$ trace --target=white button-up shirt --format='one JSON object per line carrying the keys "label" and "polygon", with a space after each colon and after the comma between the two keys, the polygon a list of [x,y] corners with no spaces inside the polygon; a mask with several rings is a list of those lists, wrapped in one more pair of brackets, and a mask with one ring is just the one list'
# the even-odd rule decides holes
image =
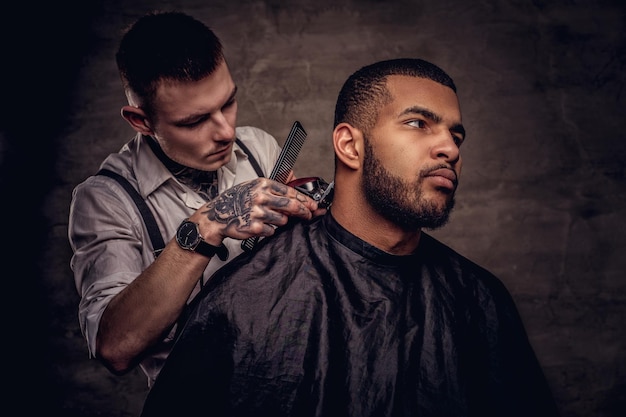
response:
{"label": "white button-up shirt", "polygon": [[[76,287],[80,295],[79,314],[80,327],[92,356],[96,350],[96,336],[101,316],[111,299],[133,280],[154,261],[153,248],[142,218],[132,199],[115,180],[98,174],[88,178],[74,189],[70,209],[68,233],[70,244],[74,253],[71,262]],[[180,183],[176,179],[152,151],[141,135],[137,135],[117,153],[109,155],[100,166],[118,173],[127,178],[147,203],[156,220],[165,242],[172,238],[180,222],[206,203],[198,194]],[[238,127],[235,132],[253,154],[264,172],[269,176],[280,153],[280,148],[273,137],[260,129],[249,127]],[[234,143],[232,160],[218,170],[219,193],[242,182],[258,177],[247,156],[238,145]],[[173,330],[155,354],[143,360],[141,366],[148,377],[149,386],[154,381],[171,347]],[[230,256],[225,262],[214,256],[204,272],[204,282],[220,267],[241,253],[241,241],[227,238],[223,243],[228,247]],[[199,284],[194,291],[192,297],[199,291]]]}

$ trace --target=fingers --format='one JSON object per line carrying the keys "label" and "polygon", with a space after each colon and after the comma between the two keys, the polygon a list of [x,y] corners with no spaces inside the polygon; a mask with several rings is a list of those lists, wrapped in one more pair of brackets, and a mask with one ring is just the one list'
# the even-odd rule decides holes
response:
{"label": "fingers", "polygon": [[279,211],[290,216],[295,216],[309,219],[314,211],[318,209],[317,202],[294,188],[278,182],[270,180],[265,180],[269,182],[269,192],[267,195],[268,200],[266,206],[267,208]]}
{"label": "fingers", "polygon": [[242,239],[254,236],[268,236],[274,233],[275,227],[285,225],[291,216],[309,220],[318,210],[317,202],[294,188],[266,178],[259,178],[235,186],[225,191],[209,203],[202,209],[206,219],[214,224],[218,224],[219,233],[224,237]]}

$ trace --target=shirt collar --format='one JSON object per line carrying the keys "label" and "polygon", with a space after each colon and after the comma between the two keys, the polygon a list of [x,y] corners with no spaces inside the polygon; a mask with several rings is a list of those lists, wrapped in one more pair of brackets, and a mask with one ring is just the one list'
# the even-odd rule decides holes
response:
{"label": "shirt collar", "polygon": [[171,173],[159,159],[150,148],[148,142],[149,138],[145,136],[138,134],[133,143],[136,148],[135,174],[138,182],[138,190],[144,199],[164,183],[174,177]]}
{"label": "shirt collar", "polygon": [[384,251],[364,241],[350,232],[341,225],[337,221],[332,215],[332,206],[330,211],[323,218],[323,223],[330,236],[335,240],[352,251],[378,264],[399,266],[412,265],[416,259],[416,252],[409,255],[395,255]]}
{"label": "shirt collar", "polygon": [[[138,134],[133,143],[136,148],[136,153],[135,170],[138,183],[138,190],[144,199],[168,180],[175,180],[174,176],[152,150],[148,142],[149,137]],[[229,178],[234,179],[236,175],[238,162],[239,163],[248,159],[247,155],[236,142],[233,145],[233,155],[228,163],[222,167],[218,169],[218,178],[225,176]],[[177,184],[179,182],[173,181]]]}

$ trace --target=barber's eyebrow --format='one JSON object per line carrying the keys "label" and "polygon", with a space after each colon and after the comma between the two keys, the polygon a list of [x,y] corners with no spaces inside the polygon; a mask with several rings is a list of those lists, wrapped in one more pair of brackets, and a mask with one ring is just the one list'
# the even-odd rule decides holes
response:
{"label": "barber's eyebrow", "polygon": [[232,102],[234,99],[238,91],[238,88],[236,84],[233,88],[233,89],[230,96],[226,103]]}
{"label": "barber's eyebrow", "polygon": [[[400,113],[400,116],[410,114],[419,114],[426,118],[431,120],[436,123],[441,123],[443,119],[441,116],[425,108],[417,106],[413,106],[406,109]],[[456,123],[451,126],[449,130],[454,133],[457,133],[465,137],[466,133],[465,129],[462,124]]]}
{"label": "barber's eyebrow", "polygon": [[[182,126],[186,124],[192,123],[204,117],[205,118],[211,115],[209,113],[195,113],[178,120],[174,123],[177,125]],[[234,100],[238,90],[238,87],[235,85],[230,95],[224,104],[225,105],[232,103]]]}

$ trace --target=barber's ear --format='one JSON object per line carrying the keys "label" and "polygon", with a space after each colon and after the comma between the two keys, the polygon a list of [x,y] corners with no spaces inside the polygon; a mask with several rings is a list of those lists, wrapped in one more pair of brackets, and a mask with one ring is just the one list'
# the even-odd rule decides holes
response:
{"label": "barber's ear", "polygon": [[333,141],[335,153],[338,159],[345,165],[353,169],[357,169],[360,167],[363,154],[363,137],[361,131],[346,123],[340,123],[335,128],[333,132]]}
{"label": "barber's ear", "polygon": [[144,135],[153,135],[153,131],[150,126],[146,113],[141,109],[137,107],[127,105],[127,106],[122,107],[121,112],[122,117],[125,119],[134,130]]}

